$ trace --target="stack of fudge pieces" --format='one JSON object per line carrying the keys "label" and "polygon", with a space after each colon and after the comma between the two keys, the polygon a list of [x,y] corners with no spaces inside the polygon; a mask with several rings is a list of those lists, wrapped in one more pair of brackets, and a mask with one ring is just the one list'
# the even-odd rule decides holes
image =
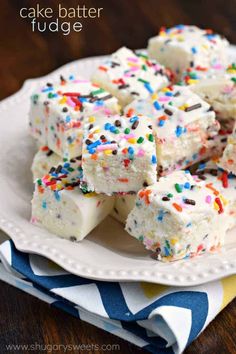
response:
{"label": "stack of fudge pieces", "polygon": [[[110,215],[125,225],[126,232],[141,241],[157,260],[172,261],[194,256],[204,252],[217,250],[224,242],[226,232],[236,225],[236,137],[236,66],[228,60],[228,41],[210,30],[202,30],[194,26],[179,25],[169,29],[162,28],[159,35],[149,40],[147,52],[134,52],[124,47],[120,49],[99,65],[91,77],[91,81],[76,77],[60,77],[59,82],[47,83],[31,96],[30,123],[30,132],[40,146],[32,165],[35,190],[32,202],[32,222],[62,237],[75,241],[80,241],[103,220]],[[198,168],[192,176],[186,168],[197,164]]]}

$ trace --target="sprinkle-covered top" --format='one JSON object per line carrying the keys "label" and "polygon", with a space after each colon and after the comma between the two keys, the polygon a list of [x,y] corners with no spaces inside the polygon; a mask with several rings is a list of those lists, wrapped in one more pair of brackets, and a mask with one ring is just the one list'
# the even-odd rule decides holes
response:
{"label": "sprinkle-covered top", "polygon": [[63,190],[72,190],[75,188],[79,188],[80,182],[82,178],[81,156],[77,158],[69,160],[70,161],[65,161],[61,164],[55,167],[52,167],[48,174],[47,174],[42,178],[36,180],[35,185],[37,189],[38,193],[44,193],[45,189],[49,189],[54,192],[55,197],[59,202],[60,198],[60,192]]}
{"label": "sprinkle-covered top", "polygon": [[155,38],[162,42],[166,45],[173,45],[183,47],[187,51],[195,56],[201,53],[203,53],[210,49],[213,49],[221,44],[223,48],[228,46],[228,41],[220,35],[215,33],[210,29],[201,29],[195,26],[191,26],[179,24],[171,28],[162,27],[160,30],[159,35]]}
{"label": "sprinkle-covered top", "polygon": [[222,64],[215,64],[210,67],[197,66],[195,67],[189,68],[183,73],[181,82],[179,84],[192,85],[199,83],[199,81],[207,79],[211,79],[224,78],[232,81],[232,83],[236,85],[236,63],[231,64],[225,68]]}
{"label": "sprinkle-covered top", "polygon": [[97,83],[108,90],[110,89],[115,95],[114,90],[117,91],[116,96],[129,96],[124,98],[127,104],[136,98],[145,98],[162,87],[168,84],[171,74],[169,70],[167,70],[161,65],[154,60],[149,59],[145,53],[136,53],[124,47],[123,47],[111,55],[109,59],[108,59],[98,67],[92,78],[93,82]]}
{"label": "sprinkle-covered top", "polygon": [[[159,140],[164,139],[170,139],[182,137],[188,130],[188,125],[200,119],[206,120],[211,118],[214,122],[215,114],[212,110],[209,104],[202,100],[199,96],[194,94],[189,88],[175,85],[161,89],[159,92],[152,95],[151,99],[147,100],[135,100],[124,109],[128,117],[131,114],[141,114],[152,117],[153,121],[153,128]],[[194,129],[198,129],[197,125]]]}
{"label": "sprinkle-covered top", "polygon": [[206,183],[198,178],[197,176],[191,176],[188,171],[178,171],[160,179],[157,183],[138,192],[138,196],[147,206],[151,204],[154,209],[156,205],[159,210],[158,221],[165,222],[165,216],[167,212],[175,215],[181,223],[185,224],[189,222],[189,228],[193,219],[193,215],[197,215],[199,213],[207,213],[212,214],[212,212],[220,215],[224,213],[224,209],[227,204],[226,200],[212,183]]}
{"label": "sprinkle-covered top", "polygon": [[119,111],[117,99],[103,89],[87,80],[75,77],[72,75],[67,79],[61,76],[59,84],[56,84],[49,82],[38,91],[31,96],[31,100],[33,105],[43,104],[46,108],[46,113],[49,114],[51,110],[60,117],[60,121],[63,125],[65,130],[72,128],[80,128],[81,126],[84,115],[90,114],[94,114],[100,111],[110,114]]}
{"label": "sprinkle-covered top", "polygon": [[138,158],[150,158],[150,164],[156,166],[156,161],[154,137],[152,130],[151,120],[146,117],[136,115],[128,116],[130,117],[117,115],[105,117],[101,115],[96,115],[98,116],[88,118],[84,128],[83,158],[90,158],[94,160],[98,159],[101,156],[112,156],[121,155],[124,159],[124,166],[126,167],[133,161]]}

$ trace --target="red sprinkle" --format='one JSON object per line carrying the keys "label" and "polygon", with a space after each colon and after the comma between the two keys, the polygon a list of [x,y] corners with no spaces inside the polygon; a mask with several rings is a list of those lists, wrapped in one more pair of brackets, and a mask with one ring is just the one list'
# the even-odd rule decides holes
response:
{"label": "red sprinkle", "polygon": [[221,200],[219,200],[221,199],[217,197],[216,199],[215,197],[215,201],[219,207],[218,213],[220,214],[224,212],[224,211]]}
{"label": "red sprinkle", "polygon": [[221,180],[222,178],[222,184],[224,188],[228,188],[228,175],[226,171],[225,170],[222,174]]}

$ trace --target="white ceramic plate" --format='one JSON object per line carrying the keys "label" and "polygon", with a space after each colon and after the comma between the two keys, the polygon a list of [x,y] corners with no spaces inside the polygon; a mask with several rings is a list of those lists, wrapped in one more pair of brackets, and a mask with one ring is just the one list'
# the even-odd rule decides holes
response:
{"label": "white ceramic plate", "polygon": [[[77,60],[66,65],[45,77],[37,79],[27,80],[23,87],[19,92],[0,103],[0,118],[1,122],[0,141],[0,226],[13,240],[17,248],[22,251],[39,254],[47,257],[72,273],[85,277],[109,281],[146,281],[177,286],[187,286],[201,284],[232,274],[236,273],[236,229],[227,234],[225,247],[218,254],[206,254],[191,260],[186,260],[170,263],[162,263],[152,260],[140,243],[123,231],[122,225],[109,217],[100,225],[81,243],[75,243],[62,239],[44,230],[30,224],[30,204],[33,188],[32,179],[30,168],[35,150],[35,145],[28,133],[28,123],[29,97],[36,87],[62,74],[66,75],[70,73],[82,75],[89,78],[94,68],[100,62],[101,57]],[[232,54],[236,58],[236,47],[230,49]]]}

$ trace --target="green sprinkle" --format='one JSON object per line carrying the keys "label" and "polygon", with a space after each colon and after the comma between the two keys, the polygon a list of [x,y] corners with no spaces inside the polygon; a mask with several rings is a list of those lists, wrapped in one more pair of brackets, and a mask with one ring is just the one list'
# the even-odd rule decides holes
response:
{"label": "green sprinkle", "polygon": [[145,71],[147,71],[147,69],[146,65],[142,65],[142,69]]}
{"label": "green sprinkle", "polygon": [[152,142],[154,141],[154,137],[153,134],[149,134],[148,139],[151,143]]}
{"label": "green sprinkle", "polygon": [[50,128],[53,132],[54,129],[54,126],[50,126]]}
{"label": "green sprinkle", "polygon": [[173,194],[172,193],[168,193],[167,196],[167,197],[172,198],[173,196]]}
{"label": "green sprinkle", "polygon": [[68,167],[68,171],[71,172],[75,171],[74,170],[74,168],[70,167]]}
{"label": "green sprinkle", "polygon": [[231,78],[231,82],[232,80],[236,85],[236,77],[232,77],[234,78]]}
{"label": "green sprinkle", "polygon": [[49,99],[54,97],[53,93],[49,92],[51,93],[48,93],[48,97]]}
{"label": "green sprinkle", "polygon": [[149,82],[140,78],[137,80],[143,83],[148,84],[149,84]]}
{"label": "green sprinkle", "polygon": [[139,137],[137,141],[138,144],[141,144],[144,140],[144,138],[143,137]]}
{"label": "green sprinkle", "polygon": [[37,183],[40,187],[42,185],[42,181],[43,180],[39,179],[38,178]]}
{"label": "green sprinkle", "polygon": [[182,189],[180,185],[177,183],[175,184],[175,188],[178,193],[182,193]]}
{"label": "green sprinkle", "polygon": [[124,131],[125,134],[129,134],[130,133],[130,129],[128,128],[127,127]]}
{"label": "green sprinkle", "polygon": [[120,133],[119,129],[116,129],[114,132],[115,134],[119,134]]}
{"label": "green sprinkle", "polygon": [[144,236],[140,235],[142,236],[139,236],[138,240],[142,242],[143,242],[144,238]]}
{"label": "green sprinkle", "polygon": [[91,92],[92,95],[97,95],[104,92],[105,90],[101,88],[101,89],[96,90]]}

